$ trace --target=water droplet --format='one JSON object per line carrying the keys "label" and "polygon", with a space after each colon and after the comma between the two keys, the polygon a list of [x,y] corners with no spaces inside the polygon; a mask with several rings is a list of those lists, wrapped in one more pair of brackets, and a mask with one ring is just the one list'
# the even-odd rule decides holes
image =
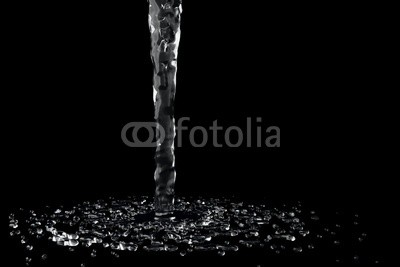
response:
{"label": "water droplet", "polygon": [[219,256],[224,256],[225,255],[225,251],[221,250],[219,250],[218,253]]}
{"label": "water droplet", "polygon": [[294,246],[293,251],[298,253],[302,252],[302,247],[295,247]]}
{"label": "water droplet", "polygon": [[232,232],[231,230],[231,236],[237,236],[238,235],[238,231],[237,230],[233,230]]}
{"label": "water droplet", "polygon": [[283,237],[285,238],[285,239],[289,241],[293,241],[292,242],[296,240],[295,236],[289,235],[287,235]]}
{"label": "water droplet", "polygon": [[305,236],[309,234],[310,232],[307,230],[303,230],[298,232],[303,236]]}
{"label": "water droplet", "polygon": [[362,233],[360,237],[358,239],[359,242],[361,242],[365,240],[367,236],[367,234],[366,233]]}
{"label": "water droplet", "polygon": [[111,244],[111,248],[115,250],[122,250],[120,251],[126,250],[126,247],[125,242],[121,242],[117,243],[113,243]]}
{"label": "water droplet", "polygon": [[66,237],[69,239],[77,239],[80,237],[76,234],[66,234]]}
{"label": "water droplet", "polygon": [[250,234],[250,236],[255,236],[255,237],[259,236],[259,233],[256,231],[252,231],[248,234]]}
{"label": "water droplet", "polygon": [[41,257],[41,259],[45,261],[45,259],[46,261],[48,257],[47,254],[43,254]]}
{"label": "water droplet", "polygon": [[13,222],[9,224],[10,228],[16,229],[17,227],[18,229],[18,221],[14,221],[16,222]]}
{"label": "water droplet", "polygon": [[178,250],[178,247],[173,245],[164,245],[164,250],[167,251],[173,252]]}
{"label": "water droplet", "polygon": [[63,245],[73,247],[78,245],[79,243],[79,241],[77,240],[71,239],[73,240],[69,240]]}

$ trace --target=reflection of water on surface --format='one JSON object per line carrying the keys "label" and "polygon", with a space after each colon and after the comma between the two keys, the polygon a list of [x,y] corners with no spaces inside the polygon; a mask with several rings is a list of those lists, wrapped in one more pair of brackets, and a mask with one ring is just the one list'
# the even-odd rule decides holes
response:
{"label": "reflection of water on surface", "polygon": [[[255,250],[270,254],[296,254],[311,253],[324,243],[332,245],[332,250],[339,249],[344,243],[341,233],[343,227],[340,223],[330,224],[322,223],[317,212],[304,207],[301,202],[296,202],[278,205],[268,205],[268,203],[242,201],[226,198],[177,198],[174,216],[170,218],[154,218],[152,198],[143,196],[121,200],[109,199],[82,203],[69,207],[46,207],[43,211],[19,210],[9,216],[10,235],[25,247],[26,262],[29,266],[33,261],[46,262],[51,253],[45,250],[54,244],[70,253],[74,253],[80,250],[87,257],[95,259],[100,254],[108,254],[117,260],[122,254],[149,253],[167,253],[178,256],[189,256],[198,253],[209,253],[221,256],[227,256],[245,250]],[[357,242],[364,242],[368,237],[366,233],[357,233]],[[358,261],[360,256],[353,254],[353,261]],[[358,224],[357,214],[353,223]],[[339,262],[344,259],[337,258]]]}

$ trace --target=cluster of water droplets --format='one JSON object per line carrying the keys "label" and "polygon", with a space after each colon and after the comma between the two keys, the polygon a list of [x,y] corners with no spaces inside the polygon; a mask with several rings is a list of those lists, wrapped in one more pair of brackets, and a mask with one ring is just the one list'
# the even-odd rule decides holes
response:
{"label": "cluster of water droplets", "polygon": [[[139,196],[121,200],[109,199],[82,203],[69,207],[46,207],[43,211],[19,210],[9,216],[10,236],[17,238],[25,248],[27,255],[25,264],[30,265],[32,261],[30,254],[38,246],[42,252],[39,258],[42,262],[47,260],[46,246],[53,244],[65,248],[69,253],[83,248],[90,253],[90,258],[96,258],[99,250],[103,253],[108,253],[116,259],[123,253],[171,253],[182,256],[200,253],[212,253],[222,256],[244,250],[260,250],[270,253],[300,253],[314,250],[322,238],[329,239],[333,246],[340,246],[341,241],[335,237],[341,226],[325,227],[321,225],[318,214],[314,211],[304,211],[300,202],[275,206],[259,203],[244,202],[226,198],[189,198],[181,197],[176,200],[174,216],[166,218],[154,217],[154,205],[151,197]],[[360,243],[367,238],[366,233],[361,233],[358,238]],[[354,261],[358,260],[358,256],[354,255]]]}

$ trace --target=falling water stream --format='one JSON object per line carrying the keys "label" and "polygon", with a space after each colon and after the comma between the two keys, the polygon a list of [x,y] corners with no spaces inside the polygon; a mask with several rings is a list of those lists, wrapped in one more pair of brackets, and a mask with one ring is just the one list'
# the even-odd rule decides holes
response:
{"label": "falling water stream", "polygon": [[174,147],[175,130],[174,117],[174,103],[176,87],[177,57],[180,38],[180,25],[182,9],[181,0],[170,1],[160,0],[149,0],[149,24],[151,35],[151,57],[154,69],[153,78],[153,95],[155,110],[155,118],[157,125],[157,130],[156,134],[157,142],[157,146],[155,160],[157,165],[155,173],[155,180],[156,184],[155,195],[155,205],[156,215],[166,215],[172,212],[174,202],[175,170]]}

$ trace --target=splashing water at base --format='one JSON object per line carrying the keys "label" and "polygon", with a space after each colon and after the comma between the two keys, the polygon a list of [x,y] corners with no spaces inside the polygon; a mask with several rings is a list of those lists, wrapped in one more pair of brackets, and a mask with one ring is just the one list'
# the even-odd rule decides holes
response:
{"label": "splashing water at base", "polygon": [[[334,249],[340,248],[343,242],[338,242],[342,226],[337,223],[331,227],[321,223],[314,212],[306,212],[300,202],[276,206],[265,203],[256,203],[227,198],[205,198],[183,197],[176,199],[174,217],[154,217],[154,204],[148,196],[138,196],[123,200],[111,199],[80,203],[70,207],[49,207],[42,211],[24,210],[13,213],[9,218],[10,236],[24,247],[30,262],[32,253],[40,253],[39,259],[44,253],[46,261],[50,253],[45,249],[53,245],[65,249],[65,253],[87,253],[88,258],[94,260],[100,255],[108,254],[116,260],[124,253],[169,253],[182,257],[186,257],[200,253],[209,253],[225,257],[246,250],[255,250],[268,254],[303,254],[318,250],[321,242],[329,244]],[[360,232],[359,236],[354,238],[364,243],[368,236],[365,232]]]}

